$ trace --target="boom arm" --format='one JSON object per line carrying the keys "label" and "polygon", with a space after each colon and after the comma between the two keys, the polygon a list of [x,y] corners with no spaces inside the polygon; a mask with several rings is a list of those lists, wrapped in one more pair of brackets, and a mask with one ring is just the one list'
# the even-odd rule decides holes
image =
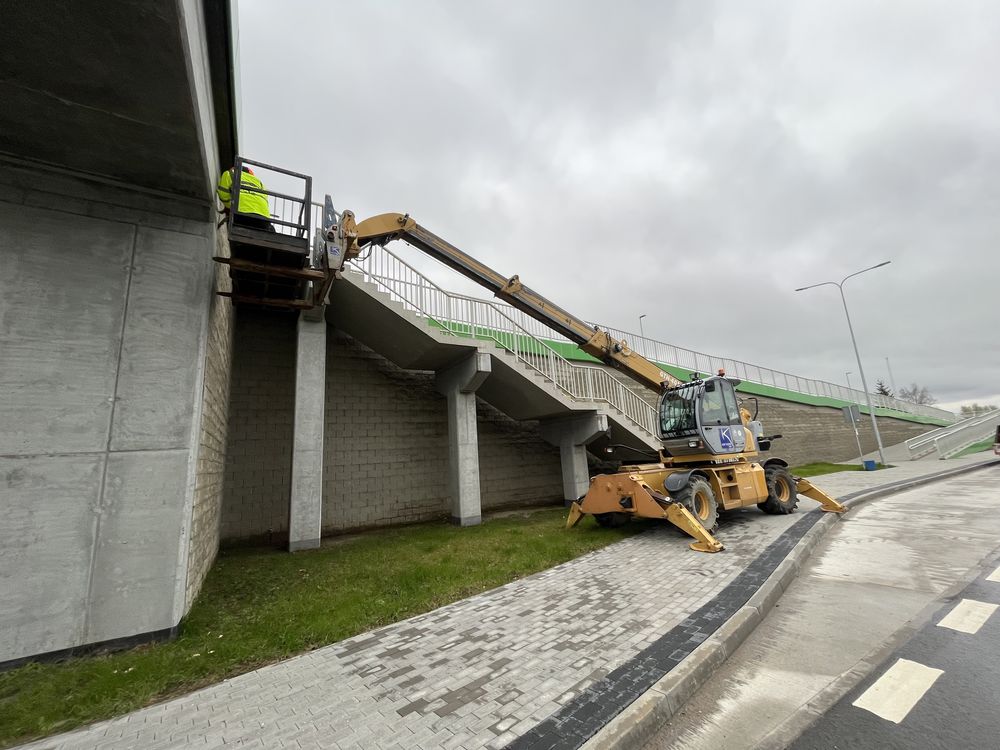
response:
{"label": "boom arm", "polygon": [[344,253],[345,261],[356,257],[362,248],[369,245],[384,245],[395,239],[401,239],[440,261],[489,290],[495,295],[576,343],[582,350],[603,362],[623,371],[634,379],[657,392],[681,383],[656,365],[630,349],[624,341],[620,341],[571,314],[522,284],[517,275],[508,279],[421,226],[407,215],[386,213],[365,220],[350,229],[352,237]]}

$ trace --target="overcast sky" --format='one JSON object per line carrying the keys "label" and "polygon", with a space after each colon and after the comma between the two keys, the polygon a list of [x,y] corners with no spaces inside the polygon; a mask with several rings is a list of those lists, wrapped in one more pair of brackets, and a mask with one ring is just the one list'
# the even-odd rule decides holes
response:
{"label": "overcast sky", "polygon": [[[888,356],[897,385],[923,384],[946,406],[969,400],[1000,402],[1000,2],[843,1],[538,2],[342,2],[239,0],[242,89],[241,151],[248,156],[313,174],[316,190],[362,217],[387,211],[408,212],[422,224],[507,275],[520,274],[523,281],[581,317],[634,331],[642,314],[647,335],[684,347],[840,383],[856,365],[838,292],[832,286],[795,294],[794,288],[841,277],[886,259],[892,264],[848,281],[845,288],[870,387],[887,376]],[[397,242],[408,258],[418,252]]]}

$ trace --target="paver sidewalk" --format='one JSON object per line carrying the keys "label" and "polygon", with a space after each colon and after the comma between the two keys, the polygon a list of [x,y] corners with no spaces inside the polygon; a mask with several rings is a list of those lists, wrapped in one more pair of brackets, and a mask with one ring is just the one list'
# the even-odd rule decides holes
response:
{"label": "paver sidewalk", "polygon": [[[237,677],[183,697],[80,730],[32,743],[25,748],[144,748],[149,750],[186,747],[405,748],[500,748],[515,740],[606,674],[626,662],[716,596],[742,569],[816,503],[803,499],[800,513],[778,518],[751,511],[734,514],[718,530],[727,551],[712,556],[689,551],[686,539],[666,525],[557,567],[439,609]],[[984,461],[982,456],[935,463],[920,462],[878,472],[849,472],[817,478],[817,485],[836,495]]]}

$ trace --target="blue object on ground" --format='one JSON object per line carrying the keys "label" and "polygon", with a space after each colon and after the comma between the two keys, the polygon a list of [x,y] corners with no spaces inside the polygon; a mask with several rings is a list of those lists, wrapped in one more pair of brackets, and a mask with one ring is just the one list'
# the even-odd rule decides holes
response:
{"label": "blue object on ground", "polygon": [[874,471],[876,468],[876,462],[873,460],[864,460],[863,462],[864,470],[869,471]]}

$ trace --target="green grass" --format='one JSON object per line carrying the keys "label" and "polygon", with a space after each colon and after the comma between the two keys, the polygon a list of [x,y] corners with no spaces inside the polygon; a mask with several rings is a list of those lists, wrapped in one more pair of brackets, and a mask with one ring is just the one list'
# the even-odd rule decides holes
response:
{"label": "green grass", "polygon": [[[838,472],[847,471],[864,471],[863,466],[856,464],[842,464],[823,462],[818,462],[790,468],[790,471],[795,475],[803,477],[809,477]],[[877,462],[876,469],[882,469],[887,468],[883,465]]]}
{"label": "green grass", "polygon": [[969,446],[950,458],[959,458],[992,449],[995,440],[991,437],[987,439]]}
{"label": "green grass", "polygon": [[178,639],[118,653],[77,658],[55,664],[32,664],[0,674],[0,747],[134,710],[259,666],[410,617],[553,566],[643,530],[647,525],[638,522],[621,529],[600,529],[591,520],[565,531],[565,510],[553,509],[493,519],[477,527],[460,529],[441,523],[366,533],[322,549],[293,555],[274,550],[248,549],[223,552],[209,573],[197,602],[182,623]]}

